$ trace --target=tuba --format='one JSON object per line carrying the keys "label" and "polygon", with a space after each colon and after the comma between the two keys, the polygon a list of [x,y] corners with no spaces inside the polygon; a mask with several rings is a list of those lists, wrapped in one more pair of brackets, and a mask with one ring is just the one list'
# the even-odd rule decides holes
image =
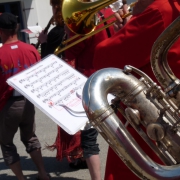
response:
{"label": "tuba", "polygon": [[[180,108],[180,80],[174,75],[167,62],[167,53],[172,44],[176,41],[180,34],[180,17],[178,17],[159,37],[154,44],[151,53],[151,65],[154,73],[162,88],[155,83],[146,74],[132,66],[125,66],[123,70],[115,68],[105,68],[94,73],[86,82],[83,91],[83,106],[91,123],[98,131],[108,143],[115,152],[130,169],[133,172],[141,179],[160,180],[176,180],[180,179],[180,115],[179,106]],[[166,165],[161,165],[155,162],[151,159],[147,155],[137,143],[128,131],[125,125],[120,121],[115,112],[118,109],[125,118],[131,125],[145,141],[149,146]],[[111,106],[108,102],[107,97],[109,93],[113,94],[115,97],[112,101]],[[139,79],[134,76],[134,73],[141,77]],[[146,134],[142,128],[142,127],[146,129]],[[123,107],[119,105],[123,103]]]}

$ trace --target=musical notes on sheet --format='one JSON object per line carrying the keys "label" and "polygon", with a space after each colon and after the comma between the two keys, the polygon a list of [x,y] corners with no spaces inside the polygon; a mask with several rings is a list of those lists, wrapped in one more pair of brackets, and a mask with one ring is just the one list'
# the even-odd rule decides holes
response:
{"label": "musical notes on sheet", "polygon": [[10,85],[22,94],[27,98],[34,104],[42,110],[66,131],[70,134],[73,134],[79,130],[79,128],[83,126],[88,120],[83,109],[82,104],[81,96],[83,88],[87,78],[71,67],[62,60],[54,55],[47,56],[47,58],[16,75],[12,78],[9,78],[7,82]]}
{"label": "musical notes on sheet", "polygon": [[41,99],[43,103],[47,103],[49,107],[56,106],[60,104],[62,104],[66,105],[71,96],[76,93],[77,89],[82,91],[84,84],[84,82],[80,84],[79,85],[80,77],[77,77],[74,73],[69,71],[69,69],[63,69],[63,65],[62,64],[58,64],[57,61],[55,61],[48,65],[39,69],[37,69],[32,73],[26,77],[19,80],[19,81],[26,89],[31,91],[34,94],[40,99]]}

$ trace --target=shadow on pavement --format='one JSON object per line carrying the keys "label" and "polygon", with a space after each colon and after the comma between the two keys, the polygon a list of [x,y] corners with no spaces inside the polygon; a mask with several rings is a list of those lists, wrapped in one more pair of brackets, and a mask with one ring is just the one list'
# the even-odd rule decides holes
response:
{"label": "shadow on pavement", "polygon": [[[58,179],[67,180],[78,180],[77,178],[67,177],[61,177],[62,174],[65,173],[71,172],[78,171],[78,170],[71,169],[67,160],[65,159],[61,161],[57,161],[55,157],[43,157],[43,159],[46,171],[51,175],[51,179],[54,180]],[[21,165],[24,173],[28,180],[35,180],[37,176],[37,171],[36,167],[32,161],[28,156],[22,156],[21,159]],[[9,174],[7,173],[12,171],[7,169],[9,168],[4,164],[3,158],[0,158],[0,167],[1,173],[0,176],[0,180],[17,180],[17,178],[16,177],[12,175],[12,173]],[[1,171],[6,171],[4,172]]]}
{"label": "shadow on pavement", "polygon": [[[1,176],[0,174],[0,179],[5,180],[16,180],[18,179],[14,176],[9,176],[6,174],[2,174]],[[51,180],[80,180],[78,178],[74,178],[70,177],[71,178],[65,177],[51,177]],[[26,176],[28,180],[36,180],[36,176],[34,175],[29,175],[31,176]]]}

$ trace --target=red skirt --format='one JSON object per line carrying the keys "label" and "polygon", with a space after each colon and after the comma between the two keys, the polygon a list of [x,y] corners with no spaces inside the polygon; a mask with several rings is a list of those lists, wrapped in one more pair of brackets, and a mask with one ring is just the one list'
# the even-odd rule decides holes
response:
{"label": "red skirt", "polygon": [[61,128],[58,125],[58,131],[55,143],[53,145],[49,146],[47,146],[47,149],[52,150],[52,151],[56,149],[57,150],[56,159],[60,161],[64,158],[68,158],[66,159],[70,162],[75,160],[75,159],[83,157],[83,151],[81,147],[81,131],[80,131],[73,135],[70,135]]}

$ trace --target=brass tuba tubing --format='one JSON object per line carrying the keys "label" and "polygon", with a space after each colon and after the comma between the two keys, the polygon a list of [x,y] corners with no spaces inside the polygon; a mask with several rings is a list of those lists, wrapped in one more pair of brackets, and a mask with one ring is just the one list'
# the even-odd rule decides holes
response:
{"label": "brass tuba tubing", "polygon": [[[158,180],[176,180],[180,179],[180,166],[178,165],[166,166],[160,165],[156,163],[151,159],[147,155],[137,143],[119,119],[109,104],[107,98],[107,94],[112,93],[116,93],[122,95],[122,97],[127,94],[139,84],[139,80],[132,75],[124,73],[122,70],[115,68],[106,68],[96,72],[87,80],[83,89],[83,94],[82,98],[83,102],[83,106],[86,112],[88,118],[92,124],[100,133],[115,152],[130,169],[132,171],[141,179]],[[134,97],[133,102],[138,102],[139,109],[144,113],[141,114],[146,114],[148,119],[157,119],[158,115],[159,115],[155,107],[149,100],[145,98],[145,95],[143,91],[139,90],[139,93],[135,92],[137,95]],[[118,93],[121,88],[123,89],[123,93]],[[142,88],[146,88],[143,85]],[[127,87],[124,89],[122,88]]]}
{"label": "brass tuba tubing", "polygon": [[[179,104],[180,99],[179,92],[180,80],[174,75],[167,62],[167,53],[170,48],[178,38],[180,34],[180,15],[166,28],[154,43],[151,53],[151,63],[152,69],[158,81],[166,91],[166,93],[144,73],[141,71],[131,66],[126,66],[123,70],[115,68],[106,68],[98,71],[91,75],[84,85],[82,98],[83,102],[83,106],[92,125],[97,129],[119,157],[139,178],[153,180],[176,180],[180,179],[180,158],[179,154],[180,150],[180,132],[179,128],[180,116]],[[108,103],[107,96],[110,93],[114,94],[118,101],[117,103],[121,102],[127,107],[124,110],[126,119],[138,133],[142,138],[146,137],[150,141],[156,142],[157,151],[148,144],[166,165],[160,165],[152,160],[148,156],[136,142],[123,124],[116,115],[114,111]],[[141,131],[141,124],[146,128],[146,133]],[[137,79],[131,72],[138,74],[141,78]],[[157,134],[161,132],[162,136],[158,138]],[[168,93],[171,90],[174,95]],[[167,164],[165,159],[170,160]],[[169,163],[172,164],[170,167]]]}
{"label": "brass tuba tubing", "polygon": [[[170,48],[179,37],[180,31],[180,15],[165,31],[161,34],[155,42],[152,48],[151,55],[151,66],[154,74],[159,82],[163,88],[168,88],[165,90],[169,91],[175,86],[178,84],[180,84],[180,80],[176,77],[169,66],[167,62],[167,55],[168,51]],[[163,38],[163,42],[162,40]]]}
{"label": "brass tuba tubing", "polygon": [[[66,46],[62,48],[60,46],[56,48],[56,50],[54,52],[55,55],[57,55],[62,52],[79,43],[80,42],[81,42],[86,39],[98,33],[114,24],[117,21],[115,20],[99,29],[91,32],[90,34],[85,35],[79,39]],[[62,45],[65,45],[75,39],[83,35],[75,34],[77,35],[75,35],[67,40],[62,42]],[[114,15],[113,13],[112,15],[107,18],[106,18],[98,23],[97,26],[105,22],[115,16]],[[123,19],[133,14],[130,12],[122,16]],[[136,2],[132,3],[129,6],[129,8],[132,8],[135,4]]]}

